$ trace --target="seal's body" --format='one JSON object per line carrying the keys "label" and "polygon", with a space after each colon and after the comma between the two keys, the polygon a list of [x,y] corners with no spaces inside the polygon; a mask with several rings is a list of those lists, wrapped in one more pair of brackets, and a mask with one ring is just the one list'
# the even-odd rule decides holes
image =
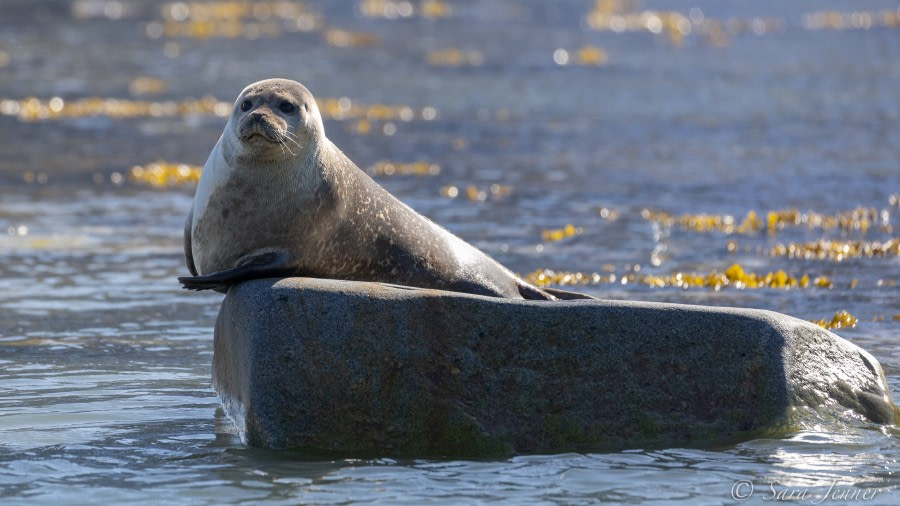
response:
{"label": "seal's body", "polygon": [[315,99],[305,87],[293,81],[274,79],[252,84],[241,93],[224,131],[204,167],[185,229],[186,264],[194,277],[179,278],[186,288],[226,290],[232,284],[252,278],[296,276],[382,282],[510,298],[548,299],[588,297],[556,290],[546,291],[532,286],[489,257],[399,201],[371,179],[326,138]]}

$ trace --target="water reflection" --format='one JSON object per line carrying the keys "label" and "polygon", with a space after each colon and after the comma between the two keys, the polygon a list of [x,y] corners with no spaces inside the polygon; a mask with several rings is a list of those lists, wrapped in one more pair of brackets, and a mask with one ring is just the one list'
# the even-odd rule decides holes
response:
{"label": "water reflection", "polygon": [[884,452],[880,445],[881,437],[861,431],[837,433],[824,431],[804,431],[794,435],[787,440],[760,440],[741,445],[747,449],[765,455],[765,460],[769,465],[764,477],[758,482],[769,484],[774,483],[780,487],[815,488],[814,492],[821,495],[829,488],[836,485],[844,487],[877,487],[883,490],[896,489],[900,483],[894,469],[897,463],[896,457]]}

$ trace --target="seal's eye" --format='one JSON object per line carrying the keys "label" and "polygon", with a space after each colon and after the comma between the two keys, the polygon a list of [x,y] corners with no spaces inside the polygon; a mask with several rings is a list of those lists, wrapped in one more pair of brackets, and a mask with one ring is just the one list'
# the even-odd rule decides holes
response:
{"label": "seal's eye", "polygon": [[292,103],[288,102],[282,102],[279,107],[280,110],[285,113],[290,113],[295,112],[296,108]]}
{"label": "seal's eye", "polygon": [[241,105],[241,111],[245,112],[251,109],[252,107],[252,102],[248,99],[244,101],[243,101]]}

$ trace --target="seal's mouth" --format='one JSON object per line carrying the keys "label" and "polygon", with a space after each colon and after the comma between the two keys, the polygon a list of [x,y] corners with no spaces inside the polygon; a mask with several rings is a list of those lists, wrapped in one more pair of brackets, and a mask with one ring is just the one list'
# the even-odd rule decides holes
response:
{"label": "seal's mouth", "polygon": [[241,136],[241,140],[245,142],[255,143],[257,142],[274,143],[278,142],[270,137],[264,133],[260,132],[249,132],[251,133],[246,133]]}
{"label": "seal's mouth", "polygon": [[242,131],[240,137],[243,142],[258,143],[258,142],[273,143],[278,143],[278,139],[274,136],[272,132],[265,131],[261,129],[255,129],[249,130]]}
{"label": "seal's mouth", "polygon": [[254,116],[248,118],[241,123],[239,130],[239,138],[244,142],[257,143],[262,142],[275,144],[279,143],[282,136],[277,126],[271,123],[271,121],[262,116]]}

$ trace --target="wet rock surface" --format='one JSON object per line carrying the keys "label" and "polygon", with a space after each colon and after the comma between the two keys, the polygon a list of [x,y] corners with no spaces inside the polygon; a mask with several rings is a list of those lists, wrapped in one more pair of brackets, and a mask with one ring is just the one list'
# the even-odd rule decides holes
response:
{"label": "wet rock surface", "polygon": [[224,300],[215,328],[213,384],[248,445],[272,448],[305,448],[343,452],[406,455],[477,455],[681,444],[720,444],[790,427],[801,408],[878,423],[893,423],[897,416],[881,367],[870,354],[834,334],[805,321],[769,311],[621,301],[542,302],[500,299],[382,284],[301,278],[254,280],[233,286]]}

